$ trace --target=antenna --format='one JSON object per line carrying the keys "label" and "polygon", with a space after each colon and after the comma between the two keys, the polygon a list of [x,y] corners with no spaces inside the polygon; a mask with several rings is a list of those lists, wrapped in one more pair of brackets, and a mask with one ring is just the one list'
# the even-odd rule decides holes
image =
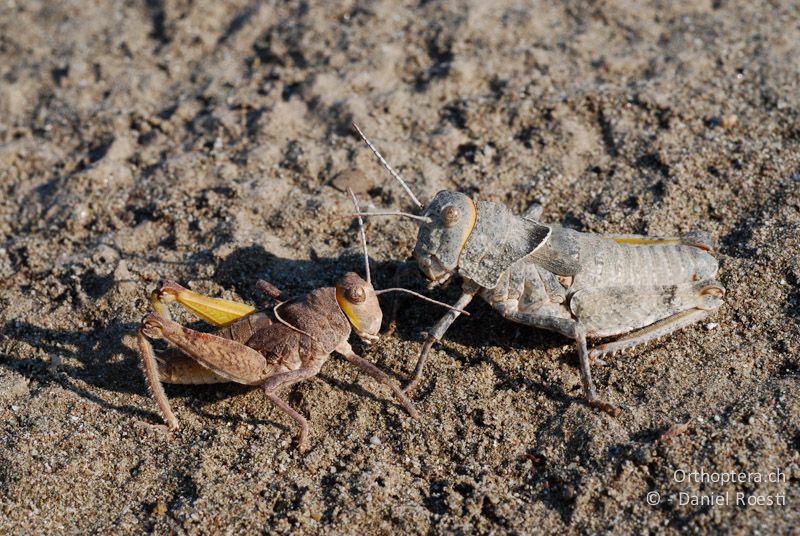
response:
{"label": "antenna", "polygon": [[428,302],[433,303],[452,310],[470,317],[470,313],[462,309],[457,308],[443,302],[438,301],[423,295],[411,290],[403,288],[390,288],[376,291],[375,294],[378,295],[385,293],[392,292],[401,292],[409,294]]}
{"label": "antenna", "polygon": [[354,121],[352,125],[359,135],[368,146],[388,172],[399,182],[418,207],[422,210],[423,206],[410,189],[407,184],[397,172],[393,169],[359,128]]}
{"label": "antenna", "polygon": [[356,211],[356,216],[358,217],[359,231],[364,253],[364,257],[366,277],[366,282],[371,285],[371,279],[366,238],[363,221],[361,215],[359,206],[355,195],[351,188],[348,187],[347,190],[350,195]]}
{"label": "antenna", "polygon": [[[350,196],[356,211],[352,216],[356,216],[358,219],[360,236],[363,248],[366,276],[366,282],[371,285],[371,280],[367,244],[362,215],[401,215],[425,221],[430,223],[430,218],[423,217],[401,212],[372,212],[364,213],[360,212],[360,208],[356,197],[352,189],[348,187],[347,191]],[[403,288],[391,288],[375,291],[375,295],[378,295],[391,292],[400,292],[412,295],[420,299],[452,310],[467,316],[471,315],[465,310],[456,308],[448,304],[430,298],[411,290]],[[279,317],[277,311],[283,303],[274,306],[273,311],[277,319],[281,322],[301,333],[306,334],[306,333],[292,326]]]}
{"label": "antenna", "polygon": [[299,333],[309,337],[314,341],[319,343],[319,340],[309,333],[297,327],[286,321],[278,314],[278,309],[290,300],[277,303],[273,308],[273,313],[276,319],[282,324]]}
{"label": "antenna", "polygon": [[430,223],[432,222],[431,218],[403,212],[393,211],[380,211],[378,212],[360,212],[349,214],[344,217],[359,217],[359,221],[361,216],[401,216],[425,222],[426,223]]}

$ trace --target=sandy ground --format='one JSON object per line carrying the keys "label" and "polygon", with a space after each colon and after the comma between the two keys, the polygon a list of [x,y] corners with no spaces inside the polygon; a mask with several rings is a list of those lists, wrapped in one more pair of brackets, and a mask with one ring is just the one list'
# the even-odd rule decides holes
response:
{"label": "sandy ground", "polygon": [[[515,3],[273,2],[57,2],[5,0],[0,5],[0,528],[3,534],[114,532],[236,533],[255,530],[346,533],[716,532],[785,534],[800,524],[800,267],[800,30],[797,3],[744,1]],[[333,182],[354,184],[366,206],[411,209],[411,204],[349,129],[355,118],[426,201],[439,189],[455,189],[523,211],[533,201],[544,203],[545,219],[588,231],[672,235],[702,228],[716,237],[727,302],[711,319],[595,368],[595,379],[603,395],[625,408],[615,419],[583,404],[574,346],[559,336],[508,323],[483,304],[474,304],[431,355],[427,378],[414,397],[423,419],[413,422],[383,387],[334,356],[316,377],[284,393],[313,426],[309,452],[301,456],[293,447],[294,426],[256,390],[234,385],[166,388],[183,428],[171,435],[136,424],[162,422],[143,382],[133,336],[158,278],[172,278],[200,292],[265,304],[252,285],[260,276],[295,294],[332,283],[345,271],[361,269],[354,226],[336,217],[349,208]],[[397,331],[373,347],[355,347],[399,381],[407,379],[426,330],[442,310],[404,298],[398,301]],[[409,258],[417,231],[410,220],[375,219],[367,228],[378,286],[390,286],[397,272],[402,285],[425,290]],[[745,472],[752,481],[728,483],[683,481],[682,472]],[[681,493],[729,495],[729,505],[681,504]],[[774,501],[773,505],[737,506],[737,494]],[[689,427],[670,441],[659,439],[673,424]],[[453,284],[433,296],[453,301],[459,292]]]}

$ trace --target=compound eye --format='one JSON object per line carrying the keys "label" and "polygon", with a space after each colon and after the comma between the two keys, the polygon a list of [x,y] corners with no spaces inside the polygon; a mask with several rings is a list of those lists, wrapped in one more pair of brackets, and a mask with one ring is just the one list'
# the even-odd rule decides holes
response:
{"label": "compound eye", "polygon": [[459,212],[457,208],[453,206],[448,206],[442,209],[441,215],[443,223],[446,227],[450,227],[454,225],[458,221],[459,217]]}
{"label": "compound eye", "polygon": [[353,286],[346,289],[345,293],[346,299],[352,303],[363,303],[366,299],[366,294],[365,289],[361,286]]}

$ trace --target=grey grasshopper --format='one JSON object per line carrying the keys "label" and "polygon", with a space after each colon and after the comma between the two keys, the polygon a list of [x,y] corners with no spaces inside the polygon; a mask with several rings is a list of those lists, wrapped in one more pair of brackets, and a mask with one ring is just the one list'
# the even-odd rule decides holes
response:
{"label": "grey grasshopper", "polygon": [[[460,192],[440,191],[420,216],[395,212],[359,213],[363,215],[406,215],[420,222],[414,256],[420,270],[433,286],[440,285],[457,273],[463,280],[462,296],[428,333],[406,392],[411,392],[419,382],[427,356],[434,342],[440,340],[452,323],[475,296],[480,296],[504,317],[515,322],[560,333],[577,342],[582,385],[589,405],[618,416],[620,409],[597,396],[589,364],[607,354],[637,346],[703,319],[723,304],[724,288],[715,278],[719,263],[711,253],[711,239],[701,234],[669,238],[584,233],[555,224],[545,224],[538,221],[543,209],[537,204],[521,215],[515,215],[504,205],[488,201],[475,201]],[[353,126],[389,172],[397,179],[419,208],[424,208],[404,182],[358,128]],[[589,349],[586,338],[617,338]]]}

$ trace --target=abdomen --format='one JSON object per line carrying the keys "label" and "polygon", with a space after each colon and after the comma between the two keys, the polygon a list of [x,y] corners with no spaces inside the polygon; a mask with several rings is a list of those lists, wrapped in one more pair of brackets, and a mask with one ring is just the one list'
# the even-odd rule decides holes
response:
{"label": "abdomen", "polygon": [[604,287],[637,286],[649,287],[661,285],[674,285],[712,279],[717,272],[718,262],[711,254],[697,247],[686,245],[629,245],[619,244],[611,239],[583,234],[580,251],[580,271],[575,275],[570,291],[575,292],[582,289],[594,289]]}

